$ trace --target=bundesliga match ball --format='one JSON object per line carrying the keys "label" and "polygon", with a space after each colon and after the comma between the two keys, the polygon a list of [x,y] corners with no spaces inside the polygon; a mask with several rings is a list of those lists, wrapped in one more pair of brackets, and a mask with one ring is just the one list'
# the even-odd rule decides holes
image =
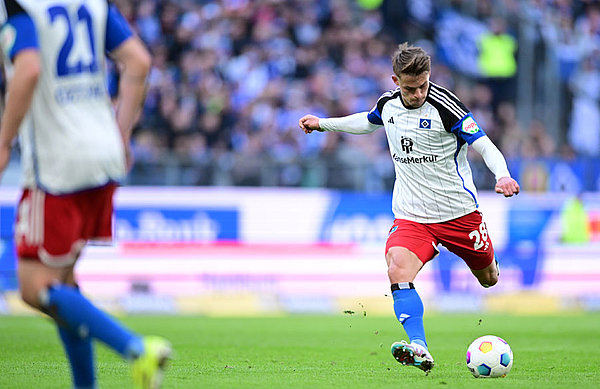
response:
{"label": "bundesliga match ball", "polygon": [[486,378],[505,377],[509,372],[513,364],[513,354],[511,349],[507,342],[498,336],[491,335],[487,335],[479,338],[472,342],[467,350],[466,357],[467,366],[475,378]]}

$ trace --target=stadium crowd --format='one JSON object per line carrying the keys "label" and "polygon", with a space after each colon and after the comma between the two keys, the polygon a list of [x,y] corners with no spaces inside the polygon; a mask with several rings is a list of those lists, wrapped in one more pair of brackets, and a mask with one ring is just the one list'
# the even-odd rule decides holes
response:
{"label": "stadium crowd", "polygon": [[[433,55],[432,81],[454,90],[509,161],[510,169],[517,172],[525,190],[548,190],[555,165],[600,155],[600,6],[594,1],[556,0],[445,0],[364,1],[352,0],[114,0],[152,52],[153,62],[143,117],[133,136],[136,163],[129,184],[318,186],[371,191],[385,190],[392,185],[394,172],[387,148],[384,130],[362,137],[335,133],[306,137],[298,129],[298,119],[308,111],[330,117],[369,110],[383,92],[392,89],[390,56],[399,42],[407,41],[422,46]],[[536,49],[552,51],[561,87],[558,92],[568,97],[561,108],[565,119],[560,134],[550,135],[541,116],[524,125],[519,121],[516,100],[519,23],[531,25]],[[504,37],[494,49],[504,50],[504,69],[486,69],[482,42],[485,37]],[[470,152],[477,187],[490,189],[495,181],[474,151]],[[525,168],[523,161],[554,161],[535,165],[533,169]]]}

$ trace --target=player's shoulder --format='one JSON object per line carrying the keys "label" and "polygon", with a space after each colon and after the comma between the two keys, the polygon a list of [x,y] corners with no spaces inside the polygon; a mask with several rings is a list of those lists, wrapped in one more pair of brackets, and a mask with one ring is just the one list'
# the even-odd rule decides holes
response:
{"label": "player's shoulder", "polygon": [[383,108],[387,102],[394,99],[399,98],[401,94],[400,88],[398,86],[398,88],[391,90],[388,91],[382,94],[379,98],[377,102],[377,107],[380,112],[382,112]]}
{"label": "player's shoulder", "polygon": [[451,91],[447,88],[435,83],[430,81],[430,94],[432,94],[439,97],[445,97],[454,101],[460,101],[460,99]]}
{"label": "player's shoulder", "polygon": [[400,89],[398,86],[397,88],[390,90],[389,90],[385,92],[379,97],[378,101],[384,99],[391,99],[399,96],[400,94]]}
{"label": "player's shoulder", "polygon": [[456,95],[446,88],[430,81],[430,86],[427,101],[435,107],[438,111],[442,111],[452,115],[459,119],[461,119],[467,115],[469,111]]}

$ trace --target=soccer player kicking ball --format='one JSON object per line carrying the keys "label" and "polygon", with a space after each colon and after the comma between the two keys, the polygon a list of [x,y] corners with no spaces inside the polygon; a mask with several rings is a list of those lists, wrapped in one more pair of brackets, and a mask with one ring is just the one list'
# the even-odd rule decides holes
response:
{"label": "soccer player kicking ball", "polygon": [[442,244],[465,261],[482,286],[487,288],[497,283],[499,274],[492,244],[481,214],[478,210],[477,194],[467,157],[467,149],[469,144],[482,155],[488,168],[496,175],[496,192],[508,197],[519,193],[519,185],[510,175],[504,157],[479,126],[469,111],[455,95],[443,87],[430,82],[430,58],[424,49],[403,43],[392,56],[393,70],[392,80],[399,87],[382,95],[370,112],[362,112],[339,118],[320,118],[308,114],[299,120],[299,126],[307,134],[315,131],[339,131],[355,134],[368,134],[383,126],[386,132],[396,174],[392,205],[395,221],[389,232],[385,253],[396,315],[408,335],[410,343],[403,341],[392,344],[392,355],[403,365],[415,366],[427,373],[434,367],[434,359],[428,350],[423,323],[423,304],[413,282],[421,268],[439,253],[437,245]]}
{"label": "soccer player kicking ball", "polygon": [[[129,141],[131,131],[144,99],[145,83],[151,60],[141,41],[133,35],[129,26],[117,9],[105,0],[0,0],[0,42],[9,79],[6,104],[0,127],[0,173],[7,167],[14,137],[20,135],[24,189],[18,208],[15,239],[19,259],[18,274],[21,296],[25,302],[53,318],[70,364],[74,388],[96,388],[92,339],[100,340],[132,363],[133,375],[137,388],[159,387],[164,364],[171,351],[169,343],[160,337],[141,337],[127,329],[91,303],[79,290],[74,274],[74,266],[87,239],[111,239],[112,198],[118,181],[125,177],[129,160]],[[105,52],[110,54],[121,67],[118,99],[115,115],[106,89]]]}

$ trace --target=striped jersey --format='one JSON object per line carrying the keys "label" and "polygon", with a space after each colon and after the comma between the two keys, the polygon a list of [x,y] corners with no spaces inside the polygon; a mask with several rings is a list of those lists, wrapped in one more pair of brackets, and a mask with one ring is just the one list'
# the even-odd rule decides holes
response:
{"label": "striped jersey", "polygon": [[9,80],[13,71],[12,61],[23,49],[35,49],[40,53],[41,71],[34,93],[31,106],[19,130],[22,158],[23,186],[27,188],[39,188],[52,194],[64,194],[101,186],[109,182],[122,180],[126,173],[124,151],[121,137],[107,90],[105,67],[105,53],[112,51],[132,35],[131,30],[116,8],[105,0],[0,0],[0,43]]}
{"label": "striped jersey", "polygon": [[484,131],[480,128],[469,111],[457,97],[445,88],[430,82],[426,101],[421,107],[413,108],[404,105],[399,88],[383,94],[368,115],[369,123],[384,126],[388,140],[390,151],[395,168],[395,179],[392,208],[395,218],[409,220],[422,223],[436,223],[454,219],[472,212],[478,207],[476,190],[467,158],[467,147],[477,139],[485,135]]}

